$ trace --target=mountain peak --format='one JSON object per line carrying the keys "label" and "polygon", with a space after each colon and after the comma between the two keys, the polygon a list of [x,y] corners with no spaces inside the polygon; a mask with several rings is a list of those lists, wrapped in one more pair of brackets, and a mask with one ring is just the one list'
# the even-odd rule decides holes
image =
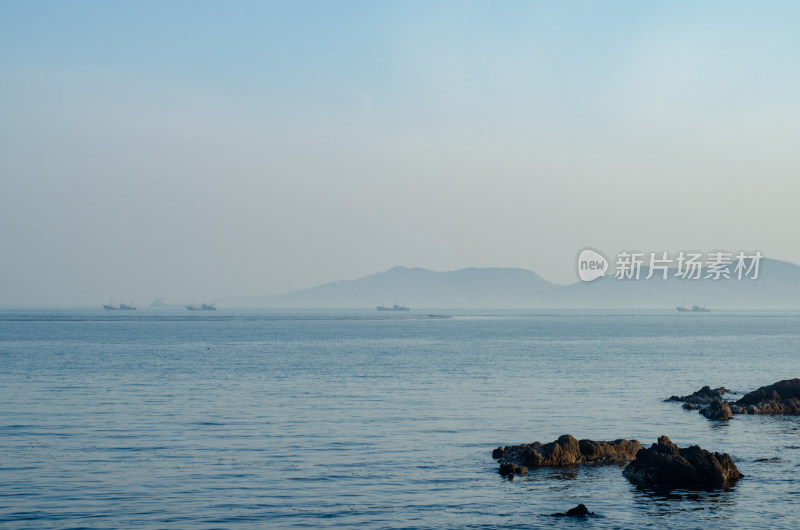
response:
{"label": "mountain peak", "polygon": [[591,283],[580,282],[569,285],[555,285],[528,269],[491,267],[483,268],[472,267],[451,271],[432,271],[427,269],[396,266],[386,271],[348,281],[333,282],[312,288],[269,297],[240,299],[232,303],[255,306],[284,307],[373,308],[377,305],[399,303],[415,309],[426,308],[524,308],[569,307],[576,308],[645,307],[670,309],[683,301],[708,305],[712,310],[730,308],[797,308],[800,297],[800,267],[792,263],[765,259],[763,272],[756,281],[746,280],[666,281],[662,279],[618,281],[611,276]]}

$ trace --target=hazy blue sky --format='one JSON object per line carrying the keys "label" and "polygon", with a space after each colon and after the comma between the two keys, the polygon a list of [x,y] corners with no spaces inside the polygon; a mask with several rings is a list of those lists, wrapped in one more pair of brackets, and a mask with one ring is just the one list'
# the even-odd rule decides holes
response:
{"label": "hazy blue sky", "polygon": [[796,232],[800,218],[800,2],[480,2],[288,1],[52,2],[0,1],[0,304],[98,304],[113,296],[145,304],[158,295],[175,302],[278,292],[361,276],[401,265],[447,270],[473,266],[523,266],[559,283],[575,281],[573,260],[586,244],[613,254],[618,250],[761,250],[766,256],[800,263]]}

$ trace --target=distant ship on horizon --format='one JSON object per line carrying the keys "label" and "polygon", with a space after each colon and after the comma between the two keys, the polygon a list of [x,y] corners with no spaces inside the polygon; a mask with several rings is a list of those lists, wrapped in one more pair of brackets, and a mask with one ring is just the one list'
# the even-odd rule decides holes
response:
{"label": "distant ship on horizon", "polygon": [[118,305],[113,305],[111,300],[108,304],[103,304],[103,308],[106,310],[137,310],[132,304],[132,300],[130,304],[126,304],[123,302]]}
{"label": "distant ship on horizon", "polygon": [[379,311],[409,311],[409,307],[404,306],[396,304],[394,304],[390,307],[386,307],[385,305],[377,306],[375,307]]}
{"label": "distant ship on horizon", "polygon": [[185,306],[187,310],[194,311],[214,311],[217,309],[213,303],[209,304],[204,303],[199,306],[193,304]]}
{"label": "distant ship on horizon", "polygon": [[691,308],[687,308],[685,304],[680,306],[676,306],[676,310],[680,312],[710,312],[710,309],[707,309],[705,306],[701,307],[697,305],[692,305],[692,307]]}

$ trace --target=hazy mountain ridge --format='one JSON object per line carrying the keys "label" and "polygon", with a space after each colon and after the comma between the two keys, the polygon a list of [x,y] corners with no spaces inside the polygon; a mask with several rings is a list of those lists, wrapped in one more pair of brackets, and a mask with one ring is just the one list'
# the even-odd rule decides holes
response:
{"label": "hazy mountain ridge", "polygon": [[761,261],[759,279],[684,280],[674,277],[672,271],[666,281],[658,274],[646,281],[647,267],[641,270],[640,280],[617,280],[611,275],[589,283],[578,282],[566,285],[553,284],[532,271],[519,268],[471,268],[441,272],[400,266],[354,280],[332,282],[315,287],[272,296],[231,298],[219,302],[228,306],[269,307],[372,308],[377,305],[398,303],[417,308],[537,308],[560,307],[588,308],[621,307],[669,308],[683,303],[705,305],[712,309],[735,308],[785,308],[800,309],[800,266],[780,260],[766,259]]}

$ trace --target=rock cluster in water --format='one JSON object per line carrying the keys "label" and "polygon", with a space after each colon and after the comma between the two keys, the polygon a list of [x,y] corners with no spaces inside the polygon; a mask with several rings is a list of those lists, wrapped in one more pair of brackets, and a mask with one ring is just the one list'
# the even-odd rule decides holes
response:
{"label": "rock cluster in water", "polygon": [[[577,440],[570,435],[563,435],[555,441],[545,444],[539,442],[495,448],[491,455],[500,462],[499,473],[508,478],[527,473],[529,467],[549,467],[572,466],[582,464],[604,464],[629,462],[622,473],[635,484],[654,487],[676,487],[717,488],[726,487],[742,476],[729,455],[709,452],[697,446],[680,449],[665,436],[661,436],[657,443],[645,450],[638,441],[621,439],[612,441]],[[577,515],[571,511],[564,514],[552,515]]]}
{"label": "rock cluster in water", "polygon": [[[679,449],[667,436],[660,436],[657,442],[645,450],[638,441],[621,439],[610,441],[577,440],[570,435],[563,435],[554,441],[544,444],[539,442],[510,446],[502,446],[493,450],[492,456],[500,462],[499,474],[511,478],[519,474],[526,474],[531,467],[551,467],[629,462],[622,474],[632,482],[645,487],[722,488],[730,486],[743,476],[728,454],[707,451],[697,445]],[[748,393],[736,401],[725,401],[723,395],[732,391],[722,387],[711,389],[708,385],[687,396],[672,396],[665,401],[684,402],[684,408],[697,409],[706,417],[717,420],[727,420],[738,414],[771,414],[800,415],[800,378],[779,381]],[[553,516],[573,516],[594,515],[582,504],[564,513],[557,513]]]}
{"label": "rock cluster in water", "polygon": [[745,395],[737,401],[724,401],[721,395],[729,391],[723,387],[713,390],[706,386],[694,393],[687,396],[672,396],[666,401],[684,401],[683,407],[689,409],[699,409],[700,413],[710,419],[719,420],[728,420],[735,415],[746,414],[791,415],[800,415],[800,379],[796,378],[781,381],[760,388]]}
{"label": "rock cluster in water", "polygon": [[500,475],[509,476],[527,473],[527,468],[551,466],[566,466],[584,464],[602,464],[631,461],[642,447],[638,441],[620,439],[613,441],[576,440],[572,435],[563,435],[555,441],[544,444],[539,442],[496,448],[492,453],[492,457],[500,461]]}
{"label": "rock cluster in water", "polygon": [[623,471],[623,475],[635,484],[651,487],[725,488],[731,485],[742,476],[728,454],[712,453],[697,446],[691,446],[687,448],[678,448],[667,436],[661,436],[656,444],[647,449],[643,449],[637,453],[635,460],[628,464]]}

